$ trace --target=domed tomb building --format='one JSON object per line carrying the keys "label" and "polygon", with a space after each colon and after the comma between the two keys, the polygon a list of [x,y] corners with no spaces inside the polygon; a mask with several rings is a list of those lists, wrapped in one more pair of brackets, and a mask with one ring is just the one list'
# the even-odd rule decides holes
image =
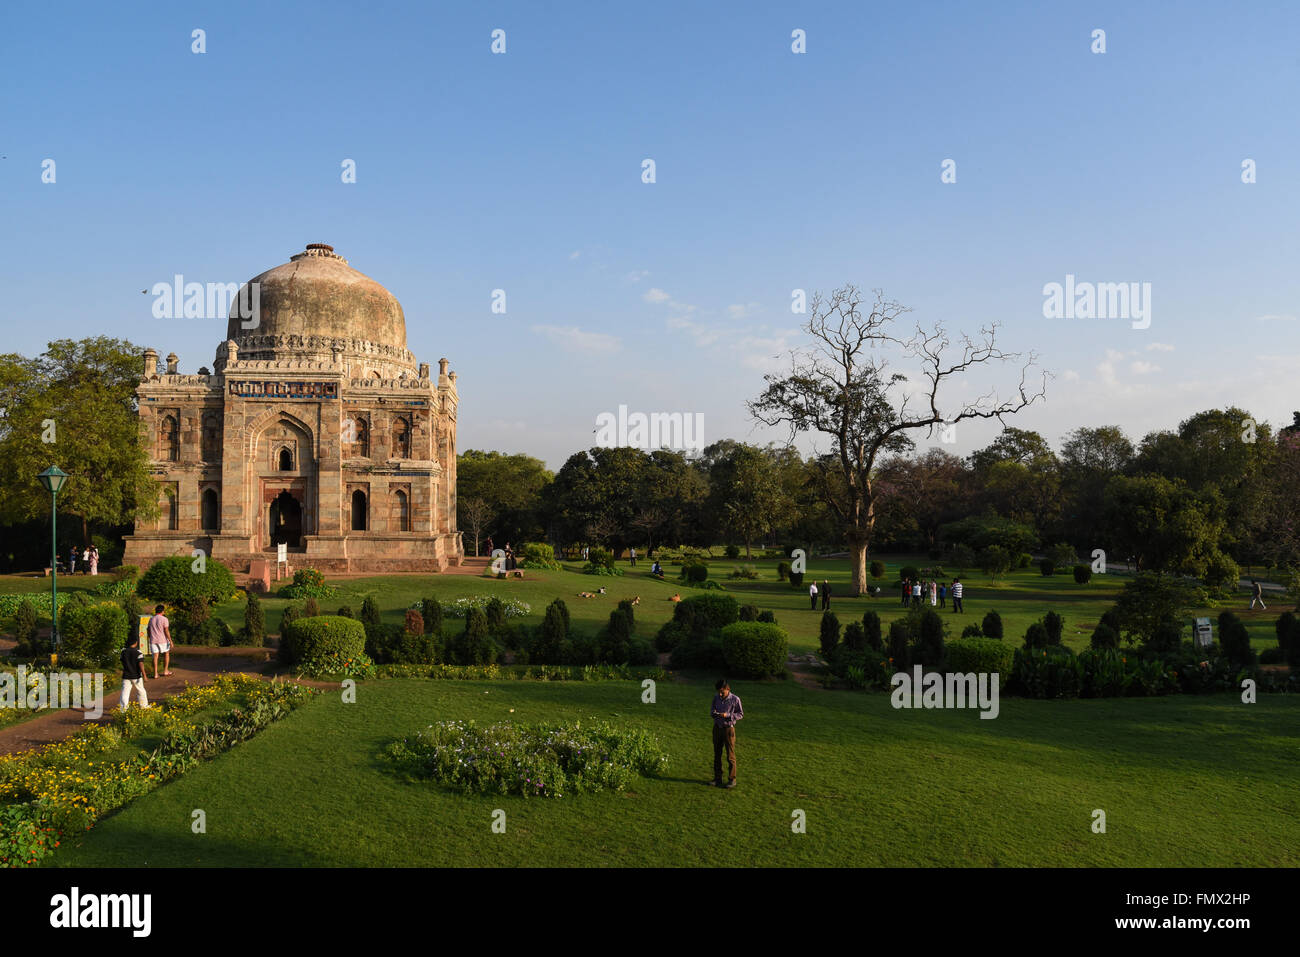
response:
{"label": "domed tomb building", "polygon": [[456,375],[441,358],[436,377],[408,351],[403,309],[390,291],[351,267],[327,245],[313,244],[287,262],[249,280],[230,310],[226,341],[218,346],[212,374],[181,375],[173,353],[161,372],[156,350],[145,350],[138,409],[160,487],[161,516],[127,537],[124,562],[145,567],[157,558],[200,550],[242,573],[258,558],[274,562],[278,544],[286,544],[290,565],[332,572],[439,571],[460,563],[463,552],[456,526]]}

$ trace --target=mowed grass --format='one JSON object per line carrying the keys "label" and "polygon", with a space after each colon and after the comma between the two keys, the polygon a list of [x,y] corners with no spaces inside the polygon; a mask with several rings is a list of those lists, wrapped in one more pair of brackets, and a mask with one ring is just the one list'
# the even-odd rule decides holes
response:
{"label": "mowed grass", "polygon": [[[388,623],[402,624],[407,606],[428,596],[447,602],[476,595],[496,595],[528,602],[533,612],[521,622],[539,625],[549,602],[558,596],[566,601],[575,627],[593,632],[607,624],[609,614],[621,599],[641,597],[636,613],[640,634],[650,635],[673,616],[672,594],[687,596],[707,593],[675,581],[679,568],[666,565],[667,582],[650,577],[650,564],[642,559],[634,569],[623,562],[624,575],[616,577],[583,575],[576,564],[566,564],[563,571],[524,571],[525,579],[499,579],[459,575],[411,575],[331,580],[338,590],[335,597],[317,600],[323,613],[332,613],[345,604],[358,614],[365,596],[374,594]],[[957,615],[948,608],[938,609],[950,626],[950,638],[958,637],[966,624],[980,622],[987,611],[997,610],[1003,619],[1006,640],[1019,645],[1028,626],[1053,609],[1065,618],[1064,642],[1078,651],[1087,646],[1092,630],[1120,592],[1127,575],[1096,576],[1086,585],[1076,584],[1068,573],[1045,577],[1033,568],[1012,573],[995,582],[981,574],[948,570],[948,580],[957,573],[965,585],[965,613]],[[809,610],[808,580],[832,582],[832,608],[843,626],[872,609],[880,615],[886,632],[889,622],[904,615],[900,595],[890,588],[904,564],[926,567],[929,563],[911,555],[886,560],[886,575],[878,582],[884,590],[879,598],[849,598],[851,572],[848,560],[810,560],[804,584],[797,589],[777,578],[775,559],[751,561],[761,576],[756,580],[731,580],[726,577],[742,560],[713,559],[712,574],[738,602],[773,610],[790,637],[793,652],[816,651],[822,612]],[[1246,623],[1257,651],[1276,644],[1274,622],[1284,607],[1271,604],[1268,612],[1247,612],[1248,597],[1231,607]],[[263,601],[268,631],[277,632],[281,610],[290,602],[273,595]],[[243,601],[222,604],[216,611],[234,630],[243,624]],[[579,591],[597,591],[602,585],[608,592],[593,599],[578,598]],[[1195,612],[1216,618],[1222,607]]]}
{"label": "mowed grass", "polygon": [[[363,683],[352,705],[333,692],[63,844],[53,866],[911,866],[1295,866],[1300,863],[1300,782],[1295,734],[1300,698],[1271,695],[1245,706],[1235,695],[1047,702],[1004,698],[996,721],[970,711],[894,710],[887,695],[813,690],[790,682],[736,683],[747,713],[738,730],[739,787],[734,792],[712,788],[708,682],[660,682],[655,704],[643,704],[637,683],[448,682],[406,679]],[[575,796],[556,800],[461,795],[431,783],[407,783],[387,771],[379,756],[389,740],[446,719],[534,722],[602,719],[652,729],[671,756],[665,778],[640,780],[629,793]],[[206,812],[207,834],[191,833],[193,810]],[[1106,812],[1106,834],[1091,831],[1095,808]],[[507,812],[504,835],[490,829],[496,808]],[[790,828],[796,809],[806,814],[806,834]]]}
{"label": "mowed grass", "polygon": [[[446,602],[476,595],[514,597],[531,605],[532,613],[521,622],[540,625],[547,604],[558,596],[566,601],[575,627],[592,633],[605,625],[611,610],[624,598],[642,598],[636,611],[640,633],[649,636],[673,615],[672,594],[686,596],[705,593],[675,581],[680,567],[666,566],[667,582],[650,577],[650,563],[642,559],[634,569],[622,561],[622,577],[581,575],[579,564],[566,563],[562,571],[525,571],[525,579],[499,579],[462,575],[400,575],[329,580],[338,590],[334,597],[317,600],[322,613],[332,614],[345,604],[357,614],[366,595],[375,595],[387,623],[402,624],[406,608],[427,596]],[[993,581],[981,573],[946,568],[946,581],[959,574],[965,586],[965,614],[957,615],[948,608],[938,609],[950,626],[950,638],[957,638],[966,624],[980,622],[989,610],[999,611],[1004,623],[1005,639],[1019,645],[1028,626],[1053,609],[1065,618],[1064,642],[1078,651],[1087,646],[1092,630],[1119,593],[1128,575],[1097,575],[1086,585],[1075,584],[1070,573],[1044,577],[1032,566]],[[843,626],[872,609],[880,615],[886,633],[889,622],[904,615],[900,595],[890,588],[904,564],[924,568],[932,563],[918,556],[889,556],[880,598],[848,598],[851,576],[848,560],[809,560],[805,583],[798,589],[778,580],[775,560],[712,559],[712,574],[738,602],[773,610],[790,637],[792,651],[802,653],[817,650],[821,612],[809,610],[808,580],[832,582],[832,608]],[[1268,611],[1248,611],[1249,597],[1243,593],[1240,602],[1193,612],[1214,619],[1226,607],[1244,620],[1256,651],[1276,645],[1274,622],[1288,606],[1280,596],[1268,597]],[[50,579],[12,575],[0,576],[0,593],[48,591]],[[279,582],[263,601],[268,632],[277,633],[281,611],[291,602],[274,594],[288,582]],[[237,600],[218,605],[216,612],[233,630],[243,626],[244,601]],[[88,590],[112,578],[64,575],[59,580],[60,591]],[[760,572],[757,580],[729,580],[726,575],[742,564],[751,564]],[[604,586],[608,592],[593,599],[578,598],[580,591],[595,591]]]}

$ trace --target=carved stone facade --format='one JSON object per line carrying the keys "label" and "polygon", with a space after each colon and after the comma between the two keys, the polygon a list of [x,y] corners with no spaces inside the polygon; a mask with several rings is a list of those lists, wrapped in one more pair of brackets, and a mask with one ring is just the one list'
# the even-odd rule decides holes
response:
{"label": "carved stone facade", "polygon": [[161,517],[126,538],[125,563],[146,566],[157,558],[201,549],[237,571],[247,572],[253,559],[274,559],[278,544],[286,543],[292,565],[330,572],[439,571],[460,563],[463,553],[456,521],[456,464],[457,378],[442,358],[436,377],[407,350],[404,315],[396,298],[323,245],[314,244],[285,264],[249,280],[260,288],[260,307],[251,319],[243,319],[235,305],[211,375],[181,375],[174,353],[161,373],[157,351],[147,349],[138,394],[140,415],[159,486]]}

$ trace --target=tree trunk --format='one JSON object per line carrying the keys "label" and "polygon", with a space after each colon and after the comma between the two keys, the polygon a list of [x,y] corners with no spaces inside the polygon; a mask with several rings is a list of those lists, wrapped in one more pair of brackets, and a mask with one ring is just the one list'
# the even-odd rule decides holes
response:
{"label": "tree trunk", "polygon": [[747,538],[746,543],[746,553],[745,557],[748,562],[751,558],[751,543]]}
{"label": "tree trunk", "polygon": [[866,593],[867,567],[867,545],[863,543],[850,543],[852,567],[852,587],[856,596],[860,596]]}

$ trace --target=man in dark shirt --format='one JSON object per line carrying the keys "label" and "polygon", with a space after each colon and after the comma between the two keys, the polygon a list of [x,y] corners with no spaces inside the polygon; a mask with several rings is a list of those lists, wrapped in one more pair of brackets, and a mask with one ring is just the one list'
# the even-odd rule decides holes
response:
{"label": "man in dark shirt", "polygon": [[139,648],[139,635],[132,634],[128,639],[127,645],[121,655],[123,670],[123,679],[119,707],[124,710],[128,709],[132,691],[139,692],[139,707],[147,709],[149,705],[145,688],[145,677],[142,665],[145,657]]}
{"label": "man in dark shirt", "polygon": [[712,701],[711,714],[713,721],[714,765],[714,778],[712,783],[716,786],[722,787],[722,750],[726,750],[729,772],[729,780],[725,787],[734,788],[736,784],[735,722],[743,718],[743,709],[739,698],[730,692],[729,685],[726,679],[720,679],[716,684],[717,693]]}

